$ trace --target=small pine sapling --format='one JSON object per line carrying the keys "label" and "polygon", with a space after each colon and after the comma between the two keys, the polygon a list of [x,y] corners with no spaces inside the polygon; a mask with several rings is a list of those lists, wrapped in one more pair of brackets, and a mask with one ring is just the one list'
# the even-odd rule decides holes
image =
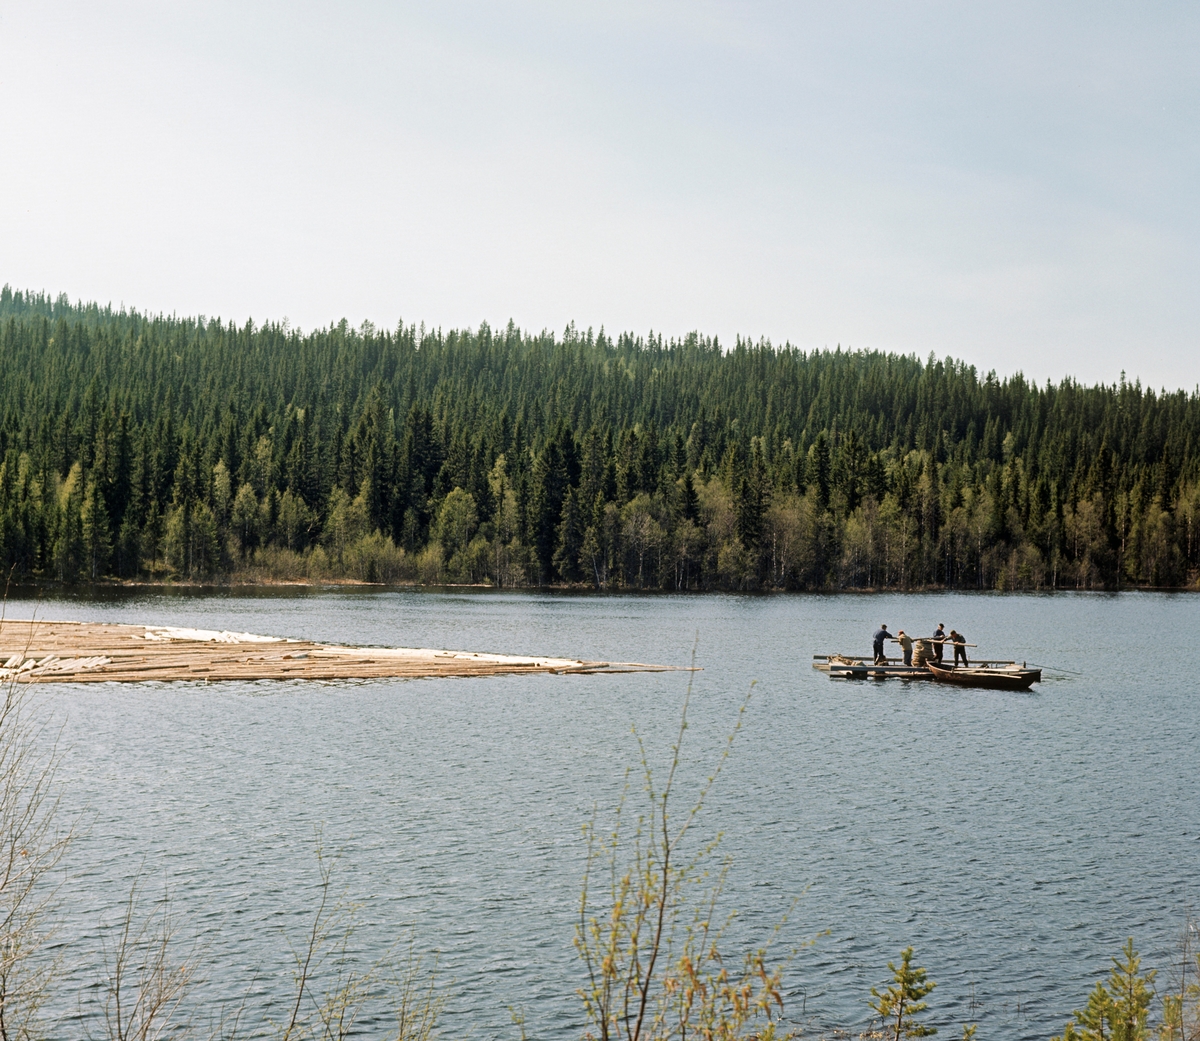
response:
{"label": "small pine sapling", "polygon": [[[937,1034],[937,1029],[917,1022],[914,1017],[927,1009],[927,1003],[923,1000],[938,984],[926,979],[926,969],[912,967],[914,952],[911,946],[902,951],[900,967],[889,961],[888,968],[893,972],[893,985],[881,992],[871,987],[871,1008],[881,1017],[895,1041],[905,1038],[921,1037]],[[894,1021],[894,1034],[891,1026]]]}
{"label": "small pine sapling", "polygon": [[1074,1018],[1067,1023],[1063,1033],[1052,1041],[1148,1041],[1150,1034],[1148,1023],[1150,1007],[1155,995],[1153,983],[1156,974],[1153,970],[1143,974],[1140,970],[1140,958],[1133,947],[1133,939],[1129,938],[1123,948],[1120,959],[1114,956],[1107,983],[1098,981],[1092,991],[1085,1008],[1074,1012]]}
{"label": "small pine sapling", "polygon": [[1138,1041],[1149,1036],[1148,1023],[1150,1006],[1156,994],[1152,985],[1157,972],[1153,970],[1140,974],[1140,958],[1134,948],[1131,936],[1122,950],[1122,957],[1113,959],[1114,966],[1110,974],[1109,989],[1113,999],[1112,1041]]}

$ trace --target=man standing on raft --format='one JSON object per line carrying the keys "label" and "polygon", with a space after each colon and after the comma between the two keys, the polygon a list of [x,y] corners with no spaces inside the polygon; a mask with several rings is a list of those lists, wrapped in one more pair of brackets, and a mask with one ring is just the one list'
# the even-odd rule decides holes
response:
{"label": "man standing on raft", "polygon": [[950,638],[954,648],[954,663],[957,668],[960,657],[964,667],[968,666],[967,656],[965,647],[966,643],[965,636],[953,629],[950,632]]}
{"label": "man standing on raft", "polygon": [[943,660],[943,645],[947,638],[944,628],[944,623],[939,623],[936,631],[933,637],[933,654],[935,662],[940,665]]}
{"label": "man standing on raft", "polygon": [[888,631],[886,624],[881,624],[880,628],[873,634],[874,664],[878,665],[882,664],[886,664],[886,658],[884,652],[884,644],[886,640],[892,639],[891,635]]}

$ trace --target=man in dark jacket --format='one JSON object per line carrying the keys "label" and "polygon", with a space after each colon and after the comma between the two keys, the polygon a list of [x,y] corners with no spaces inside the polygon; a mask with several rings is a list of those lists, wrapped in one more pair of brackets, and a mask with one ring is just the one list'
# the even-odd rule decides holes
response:
{"label": "man in dark jacket", "polygon": [[939,623],[936,631],[933,637],[933,656],[936,663],[941,664],[943,660],[943,642],[946,638],[946,634],[944,630],[944,623]]}
{"label": "man in dark jacket", "polygon": [[955,658],[954,663],[957,668],[960,657],[964,667],[968,666],[968,661],[965,648],[966,641],[964,635],[952,629],[950,632],[950,638],[953,644]]}
{"label": "man in dark jacket", "polygon": [[874,664],[884,664],[886,660],[884,652],[884,644],[886,640],[892,639],[891,635],[888,631],[886,624],[882,624],[873,636]]}

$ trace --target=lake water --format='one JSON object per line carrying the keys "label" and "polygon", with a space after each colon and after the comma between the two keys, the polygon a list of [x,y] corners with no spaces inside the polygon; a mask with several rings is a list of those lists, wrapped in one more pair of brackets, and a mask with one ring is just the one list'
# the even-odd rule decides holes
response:
{"label": "lake water", "polygon": [[[788,975],[788,1019],[816,1028],[865,1026],[869,989],[908,943],[936,982],[929,1021],[957,1036],[961,1022],[980,1022],[980,1038],[1049,1038],[1077,1006],[1130,934],[1149,964],[1165,969],[1187,909],[1200,906],[1200,701],[1190,642],[1200,630],[1200,597],[1181,595],[566,596],[501,593],[292,591],[245,595],[154,594],[8,601],[8,616],[184,624],[335,641],[686,664],[695,642],[698,664],[679,808],[714,761],[752,681],[757,681],[742,731],[704,819],[732,860],[726,899],[740,914],[728,948],[761,941],[797,897],[778,948],[797,951]],[[585,849],[580,830],[595,805],[610,809],[636,756],[635,725],[655,762],[666,760],[688,680],[680,673],[335,683],[63,685],[37,689],[38,705],[59,727],[63,813],[82,822],[65,864],[60,941],[71,976],[56,998],[60,1036],[78,1036],[95,1009],[89,984],[100,961],[101,923],[114,921],[136,875],[150,898],[168,892],[181,934],[204,962],[197,1007],[250,994],[243,1024],[255,1028],[292,985],[287,935],[298,941],[316,903],[315,831],[335,858],[335,884],[361,905],[353,952],[371,958],[413,930],[418,948],[439,952],[439,975],[454,982],[443,1022],[448,1036],[515,1038],[510,1009],[523,1008],[530,1038],[569,1038],[581,1034],[580,967],[571,946]],[[813,653],[866,652],[878,623],[928,633],[939,621],[962,630],[985,653],[1057,667],[1032,694],[963,691],[925,684],[835,682],[810,668]]]}

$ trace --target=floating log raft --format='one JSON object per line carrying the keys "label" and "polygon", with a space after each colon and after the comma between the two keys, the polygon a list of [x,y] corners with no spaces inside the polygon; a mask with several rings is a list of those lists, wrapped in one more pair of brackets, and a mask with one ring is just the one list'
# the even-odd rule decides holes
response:
{"label": "floating log raft", "polygon": [[[901,658],[886,658],[882,663],[876,664],[870,659],[839,654],[826,655],[814,655],[813,669],[824,672],[834,679],[877,679],[933,680],[934,674],[924,666],[906,666]],[[972,664],[980,667],[995,668],[1016,667],[1013,661],[980,660]]]}
{"label": "floating log raft", "polygon": [[349,647],[245,633],[147,625],[5,620],[0,626],[0,680],[24,683],[300,679],[318,680],[487,676],[530,673],[579,674],[675,671],[681,667],[627,662],[608,662],[546,657],[529,657],[429,649]]}

